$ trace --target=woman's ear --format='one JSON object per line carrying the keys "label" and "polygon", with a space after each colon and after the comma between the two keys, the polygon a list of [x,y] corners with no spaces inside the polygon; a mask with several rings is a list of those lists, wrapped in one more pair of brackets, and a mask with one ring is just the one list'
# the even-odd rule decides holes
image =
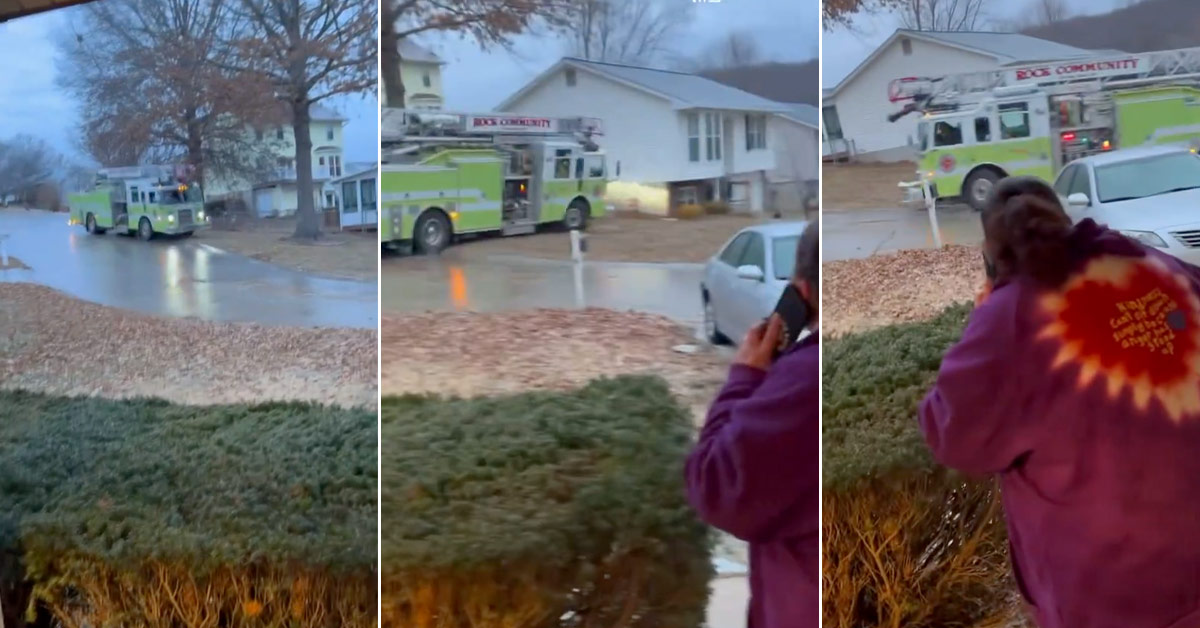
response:
{"label": "woman's ear", "polygon": [[806,302],[812,303],[814,302],[812,285],[807,280],[801,279],[796,279],[792,281]]}

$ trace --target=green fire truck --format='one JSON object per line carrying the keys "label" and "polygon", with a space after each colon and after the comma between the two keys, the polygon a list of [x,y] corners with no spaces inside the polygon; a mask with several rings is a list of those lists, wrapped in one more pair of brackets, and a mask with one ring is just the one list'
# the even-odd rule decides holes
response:
{"label": "green fire truck", "polygon": [[1148,145],[1177,144],[1200,150],[1200,48],[1041,63],[997,70],[932,78],[913,77],[898,79],[889,84],[889,100],[905,105],[888,119],[894,122],[913,112],[922,116],[917,126],[918,178],[928,179],[937,198],[961,198],[979,211],[996,181],[1008,175],[1035,175],[1051,182],[1062,167],[1078,158],[1104,151]]}
{"label": "green fire truck", "polygon": [[110,230],[123,234],[136,235],[143,240],[149,240],[157,234],[190,236],[195,230],[209,226],[205,215],[202,190],[192,179],[186,167],[135,166],[102,169],[97,172],[92,191],[69,195],[70,223],[84,226],[89,234],[103,234]]}
{"label": "green fire truck", "polygon": [[418,253],[437,253],[462,235],[490,233],[509,235],[533,233],[542,225],[560,225],[567,230],[585,229],[589,220],[605,214],[606,158],[592,138],[602,133],[598,119],[533,117],[504,114],[467,114],[389,110],[385,114],[381,179],[382,209],[379,228],[383,246],[393,248],[410,246]]}

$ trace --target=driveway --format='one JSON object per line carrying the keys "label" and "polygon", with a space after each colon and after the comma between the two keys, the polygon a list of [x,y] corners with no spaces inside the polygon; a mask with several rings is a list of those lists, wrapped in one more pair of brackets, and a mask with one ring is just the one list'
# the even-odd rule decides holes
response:
{"label": "driveway", "polygon": [[234,254],[187,239],[159,238],[147,243],[116,234],[88,235],[81,226],[69,226],[67,214],[6,208],[0,211],[0,234],[9,255],[19,258],[29,269],[0,271],[0,281],[21,281],[44,285],[89,301],[163,316],[200,318],[205,320],[255,322],[270,325],[369,328],[377,327],[376,283],[319,278]]}
{"label": "driveway", "polygon": [[[822,252],[823,262],[865,258],[872,255],[910,249],[934,249],[934,241],[927,212],[922,209],[894,208],[890,209],[871,209],[825,212],[822,216]],[[937,216],[943,244],[978,245],[983,239],[979,215],[968,207],[960,205],[938,206]]]}

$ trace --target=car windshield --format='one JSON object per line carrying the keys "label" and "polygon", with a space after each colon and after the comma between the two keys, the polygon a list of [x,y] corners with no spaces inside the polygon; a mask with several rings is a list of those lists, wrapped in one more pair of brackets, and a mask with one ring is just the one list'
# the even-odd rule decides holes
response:
{"label": "car windshield", "polygon": [[788,236],[774,239],[772,243],[772,265],[774,270],[774,274],[777,279],[786,280],[790,278],[794,268],[799,236]]}
{"label": "car windshield", "polygon": [[169,205],[198,202],[203,202],[202,193],[199,185],[193,185],[189,186],[181,186],[177,188],[162,188],[160,191],[160,204],[165,205]]}
{"label": "car windshield", "polygon": [[1096,169],[1097,194],[1100,201],[1105,203],[1136,199],[1192,189],[1200,188],[1200,157],[1189,152],[1169,154],[1098,167]]}

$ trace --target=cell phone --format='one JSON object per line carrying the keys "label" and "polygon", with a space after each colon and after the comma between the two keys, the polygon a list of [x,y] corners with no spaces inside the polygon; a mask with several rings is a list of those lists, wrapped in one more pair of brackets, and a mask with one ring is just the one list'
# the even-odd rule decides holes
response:
{"label": "cell phone", "polygon": [[783,324],[783,328],[775,356],[782,354],[796,343],[804,329],[808,327],[811,315],[809,306],[794,284],[790,283],[785,287],[773,313],[778,314]]}
{"label": "cell phone", "polygon": [[982,254],[986,276],[989,281],[996,281],[996,269],[993,262],[988,256],[986,252],[982,253]]}

